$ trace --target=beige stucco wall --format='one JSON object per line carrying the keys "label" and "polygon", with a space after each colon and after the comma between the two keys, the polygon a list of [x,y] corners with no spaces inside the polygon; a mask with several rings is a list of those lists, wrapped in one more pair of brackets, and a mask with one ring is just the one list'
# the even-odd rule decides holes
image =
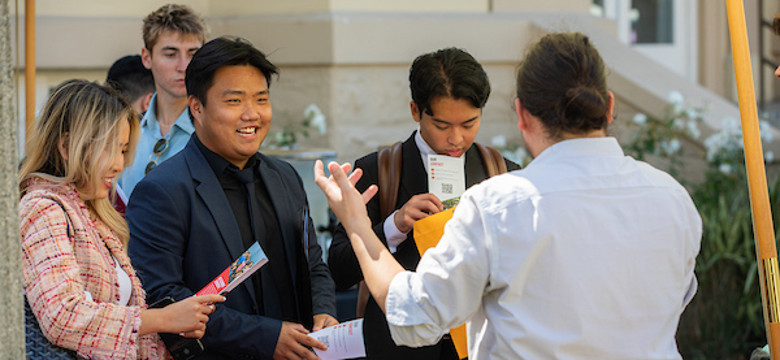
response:
{"label": "beige stucco wall", "polygon": [[[290,14],[348,11],[371,12],[485,12],[490,10],[491,0],[428,0],[424,1],[412,0],[301,0],[289,1],[267,0],[181,0],[175,2],[188,5],[206,17],[219,16]],[[46,16],[111,17],[143,17],[152,10],[171,1],[161,0],[136,0],[132,1],[116,0],[36,0],[36,14]],[[511,10],[557,10],[564,7],[560,4],[576,2],[584,3],[589,0],[555,0],[552,6],[543,5],[521,6],[512,5],[512,1],[503,1],[499,7]],[[19,13],[24,13],[23,2]],[[12,12],[16,9],[12,3]]]}
{"label": "beige stucco wall", "polygon": [[[589,0],[552,0],[541,2],[498,0],[437,0],[416,4],[410,1],[305,0],[293,3],[289,2],[240,0],[226,3],[206,0],[184,1],[206,16],[213,37],[228,34],[245,37],[267,53],[272,61],[281,67],[281,76],[272,86],[272,99],[275,111],[274,130],[287,122],[300,120],[304,107],[312,103],[319,105],[328,117],[329,133],[325,136],[316,135],[306,141],[308,146],[332,148],[338,152],[340,160],[351,160],[381,145],[404,139],[416,127],[409,114],[408,67],[415,56],[443,47],[454,46],[468,50],[484,65],[491,79],[493,92],[483,114],[483,125],[478,140],[487,143],[495,135],[508,135],[511,141],[518,141],[512,106],[515,67],[529,43],[546,31],[593,31],[607,61],[617,61],[609,82],[615,89],[619,102],[627,102],[631,109],[660,113],[668,91],[688,89],[694,101],[705,101],[706,92],[652,64],[643,65],[641,56],[614,42],[616,27],[613,22],[588,16]],[[47,89],[72,76],[101,81],[109,64],[121,56],[139,52],[141,17],[164,2],[143,0],[126,4],[113,0],[75,0],[69,1],[39,0],[37,23],[38,107],[45,101]],[[702,83],[727,96],[732,87],[724,8],[712,4],[701,8],[701,32],[704,37],[716,36],[716,40],[704,42],[701,53],[708,61],[702,67]],[[621,112],[621,117],[630,118],[636,110]],[[717,102],[726,110],[729,104]]]}
{"label": "beige stucco wall", "polygon": [[[351,160],[381,145],[404,139],[416,126],[409,114],[408,67],[415,56],[447,46],[461,47],[469,51],[486,66],[493,83],[493,94],[485,110],[485,124],[479,139],[487,142],[494,134],[517,134],[512,120],[511,97],[514,69],[530,36],[536,34],[528,28],[527,17],[484,13],[446,13],[432,14],[338,12],[328,13],[211,17],[207,19],[213,35],[233,34],[245,37],[269,54],[270,59],[281,67],[281,76],[272,86],[272,98],[275,110],[274,130],[287,122],[300,120],[304,108],[310,103],[317,103],[327,115],[330,130],[327,136],[311,136],[306,145],[314,147],[327,147],[337,151],[341,160]],[[39,109],[45,101],[48,89],[71,77],[102,80],[108,65],[120,56],[140,51],[141,43],[138,19],[131,17],[104,18],[100,17],[77,18],[64,16],[38,16],[38,71],[36,100]],[[490,41],[485,41],[485,34],[489,34]],[[18,94],[24,95],[20,85]]]}
{"label": "beige stucco wall", "polygon": [[492,10],[498,12],[506,11],[507,12],[579,12],[586,13],[589,11],[592,1],[588,0],[555,0],[533,1],[503,0],[492,0]]}

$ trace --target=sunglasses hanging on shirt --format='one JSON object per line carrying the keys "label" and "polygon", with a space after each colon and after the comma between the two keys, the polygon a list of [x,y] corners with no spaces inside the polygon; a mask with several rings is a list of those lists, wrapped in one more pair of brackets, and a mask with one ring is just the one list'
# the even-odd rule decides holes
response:
{"label": "sunglasses hanging on shirt", "polygon": [[168,145],[168,138],[161,138],[154,145],[152,154],[150,154],[149,161],[145,168],[144,173],[145,175],[157,167],[159,158],[162,153],[167,149]]}

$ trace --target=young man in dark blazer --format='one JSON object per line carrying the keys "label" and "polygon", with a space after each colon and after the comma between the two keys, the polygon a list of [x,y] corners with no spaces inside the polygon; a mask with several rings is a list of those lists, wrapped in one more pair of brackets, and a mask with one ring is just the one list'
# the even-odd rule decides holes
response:
{"label": "young man in dark blazer", "polygon": [[208,333],[202,339],[206,351],[197,359],[317,359],[308,348],[325,349],[324,344],[308,336],[308,332],[336,324],[334,285],[315,238],[302,181],[290,164],[262,155],[258,150],[269,129],[272,114],[269,96],[271,77],[278,69],[259,51],[243,39],[219,38],[207,43],[193,56],[186,73],[189,110],[196,132],[182,151],[153,170],[137,185],[130,199],[127,215],[131,236],[129,254],[147,292],[147,300],[152,303],[165,296],[181,299],[192,295],[209,283],[257,240],[270,260],[257,273],[231,292],[210,317]]}
{"label": "young man in dark blazer", "polygon": [[[411,230],[414,222],[443,210],[441,200],[429,192],[427,171],[424,164],[424,157],[430,153],[464,158],[465,181],[467,188],[488,178],[487,168],[476,146],[472,146],[480,126],[482,111],[490,92],[489,80],[481,65],[467,52],[453,47],[419,56],[413,63],[409,75],[412,98],[410,105],[411,115],[420,128],[402,143],[402,159],[396,211],[384,219],[380,214],[379,196],[375,196],[366,206],[375,232],[405,269],[414,270],[420,259]],[[364,332],[368,359],[457,359],[452,342],[447,338],[432,346],[417,348],[396,346],[391,338],[384,314],[372,297],[365,308]],[[360,268],[344,228],[339,224],[329,251],[329,265],[334,279],[340,288],[351,287],[363,279]],[[363,169],[364,174],[355,187],[363,193],[369,185],[378,183],[378,156],[376,152],[355,161],[354,167]],[[505,159],[508,171],[519,169],[518,165]]]}

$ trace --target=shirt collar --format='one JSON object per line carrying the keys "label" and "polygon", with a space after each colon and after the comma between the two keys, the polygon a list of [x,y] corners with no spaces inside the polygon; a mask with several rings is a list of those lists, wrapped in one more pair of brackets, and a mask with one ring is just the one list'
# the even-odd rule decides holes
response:
{"label": "shirt collar", "polygon": [[429,155],[433,155],[437,154],[434,151],[421,136],[420,133],[419,126],[414,136],[415,143],[420,153],[421,159],[427,174],[429,171],[427,157]]}
{"label": "shirt collar", "polygon": [[618,142],[614,137],[595,137],[591,138],[579,138],[564,140],[556,143],[543,150],[530,164],[550,161],[553,159],[564,157],[584,157],[597,155],[616,156],[624,156],[623,151]]}
{"label": "shirt collar", "polygon": [[427,143],[422,137],[420,133],[419,126],[415,134],[414,139],[420,153],[423,159],[424,163],[427,155],[435,155],[434,150]]}
{"label": "shirt collar", "polygon": [[[194,125],[193,125],[189,115],[189,107],[186,107],[184,111],[182,112],[173,125],[173,127],[177,127],[186,133],[190,135],[194,134]],[[150,105],[140,122],[140,126],[143,127],[150,126],[152,122],[157,124],[156,113],[156,99],[157,93],[155,92],[150,102]]]}
{"label": "shirt collar", "polygon": [[[218,176],[224,173],[226,169],[231,168],[235,170],[241,170],[220,155],[207,148],[199,139],[195,133],[191,137],[205,158],[216,175]],[[257,154],[253,154],[248,160],[244,168],[244,169],[251,168],[256,168],[259,163],[259,159]]]}

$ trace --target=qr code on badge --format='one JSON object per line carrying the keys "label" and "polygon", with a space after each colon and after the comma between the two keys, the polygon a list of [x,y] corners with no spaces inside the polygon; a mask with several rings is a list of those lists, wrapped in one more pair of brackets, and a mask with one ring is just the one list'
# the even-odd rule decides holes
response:
{"label": "qr code on badge", "polygon": [[441,192],[445,194],[452,194],[453,192],[453,186],[452,184],[442,183],[442,187]]}

